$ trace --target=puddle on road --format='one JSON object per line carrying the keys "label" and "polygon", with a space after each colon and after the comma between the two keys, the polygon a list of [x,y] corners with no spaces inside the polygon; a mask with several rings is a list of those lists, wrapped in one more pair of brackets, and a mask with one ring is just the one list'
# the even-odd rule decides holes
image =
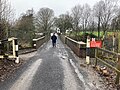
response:
{"label": "puddle on road", "polygon": [[67,54],[67,52],[65,56],[63,52],[59,52],[57,55],[59,59],[60,59],[62,63],[61,63],[63,67],[64,71],[63,69],[64,75],[64,82],[63,80],[64,84],[64,90],[78,90],[77,87],[78,86],[74,76],[69,65]]}
{"label": "puddle on road", "polygon": [[85,87],[85,90],[90,90],[88,86],[87,86],[82,74],[81,74],[76,66],[72,60],[71,58],[70,61],[70,62],[73,67],[74,67],[75,71],[75,72],[78,76],[78,77],[83,83]]}
{"label": "puddle on road", "polygon": [[31,85],[33,77],[38,69],[38,68],[40,65],[42,61],[42,59],[39,59],[36,61],[29,67],[28,68],[20,77],[13,85],[9,90],[28,90],[30,85]]}

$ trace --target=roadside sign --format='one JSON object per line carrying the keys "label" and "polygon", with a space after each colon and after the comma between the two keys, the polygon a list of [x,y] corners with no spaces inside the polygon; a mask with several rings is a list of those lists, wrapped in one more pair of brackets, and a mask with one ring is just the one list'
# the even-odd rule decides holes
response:
{"label": "roadside sign", "polygon": [[97,47],[101,48],[102,46],[102,41],[98,40],[100,41],[96,41],[92,40],[94,41],[90,41],[90,47]]}

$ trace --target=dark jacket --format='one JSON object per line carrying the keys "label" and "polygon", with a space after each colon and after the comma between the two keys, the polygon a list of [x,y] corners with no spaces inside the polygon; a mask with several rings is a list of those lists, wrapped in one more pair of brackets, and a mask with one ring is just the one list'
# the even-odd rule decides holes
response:
{"label": "dark jacket", "polygon": [[51,38],[53,43],[56,43],[57,38],[54,34]]}

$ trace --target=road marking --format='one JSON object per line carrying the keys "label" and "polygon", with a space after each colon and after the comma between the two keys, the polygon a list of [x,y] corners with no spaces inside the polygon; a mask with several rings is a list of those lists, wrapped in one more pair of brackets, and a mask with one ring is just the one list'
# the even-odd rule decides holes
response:
{"label": "road marking", "polygon": [[71,64],[74,68],[75,70],[76,75],[77,74],[80,81],[82,81],[85,87],[85,90],[90,90],[88,86],[87,86],[82,74],[81,74],[75,64],[72,59],[69,59]]}
{"label": "road marking", "polygon": [[40,65],[42,61],[42,59],[39,59],[33,63],[30,67],[28,67],[27,71],[24,72],[20,77],[13,85],[9,90],[28,90],[30,85],[31,85],[33,77],[38,69],[38,68]]}

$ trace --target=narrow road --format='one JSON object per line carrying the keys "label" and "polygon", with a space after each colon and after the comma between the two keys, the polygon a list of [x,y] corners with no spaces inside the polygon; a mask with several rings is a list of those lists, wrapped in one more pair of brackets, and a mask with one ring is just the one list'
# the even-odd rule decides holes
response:
{"label": "narrow road", "polygon": [[11,78],[9,78],[3,82],[0,83],[0,90],[94,90],[87,84],[86,83],[82,74],[80,73],[79,72],[77,68],[73,62],[69,57],[71,57],[71,55],[66,51],[65,47],[62,42],[58,39],[56,47],[52,47],[51,41],[48,42],[43,48],[38,50],[36,54],[32,57],[20,68],[14,74]]}

